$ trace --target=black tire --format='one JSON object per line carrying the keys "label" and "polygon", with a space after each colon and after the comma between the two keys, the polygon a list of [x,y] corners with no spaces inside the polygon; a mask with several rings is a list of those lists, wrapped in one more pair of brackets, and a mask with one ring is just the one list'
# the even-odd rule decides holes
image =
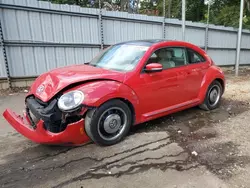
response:
{"label": "black tire", "polygon": [[[220,105],[221,97],[223,93],[223,89],[221,83],[216,80],[212,82],[208,88],[206,95],[206,96],[203,102],[199,107],[202,109],[207,111],[216,109]],[[210,99],[214,97],[211,97],[211,95],[213,95],[212,91],[215,91],[213,90],[217,90],[218,93],[217,94],[218,100],[216,97],[216,100],[214,102]]]}
{"label": "black tire", "polygon": [[[115,99],[105,103],[99,107],[97,109],[88,111],[85,118],[85,130],[87,134],[91,139],[93,141],[97,144],[100,145],[104,145],[106,146],[115,144],[121,141],[128,133],[132,124],[132,115],[131,111],[127,105],[128,104],[126,104],[120,100]],[[117,133],[110,133],[106,132],[106,128],[110,131],[115,131],[119,125],[120,128],[117,131]],[[120,122],[118,117],[118,116],[120,117]],[[112,115],[113,119],[111,117]],[[114,118],[116,117],[117,119]]]}

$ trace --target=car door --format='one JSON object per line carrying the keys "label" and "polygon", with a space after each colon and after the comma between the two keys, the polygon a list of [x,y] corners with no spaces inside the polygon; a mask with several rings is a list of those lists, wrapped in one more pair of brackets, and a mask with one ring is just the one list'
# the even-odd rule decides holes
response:
{"label": "car door", "polygon": [[192,100],[198,98],[198,96],[200,89],[201,84],[207,70],[209,66],[209,64],[203,56],[196,51],[190,48],[186,48],[188,60],[187,72],[188,74],[186,82],[186,88],[188,100]]}
{"label": "car door", "polygon": [[[144,114],[145,118],[150,119],[150,117],[167,111],[175,108],[182,103],[186,101],[185,93],[183,93],[183,83],[187,77],[187,73],[185,55],[185,48],[178,48],[169,47],[165,48],[162,48],[155,51],[148,60],[145,65],[151,63],[155,63],[155,62],[163,64],[163,70],[160,72],[147,73],[142,71],[139,77],[136,81],[136,87],[133,88],[139,98],[142,113]],[[163,51],[160,58],[159,54],[159,50],[162,50],[171,51],[174,53],[177,49],[181,52],[183,57],[182,59],[182,63],[171,67],[166,64],[173,60],[166,55],[166,61],[162,61],[165,55],[164,55]]]}

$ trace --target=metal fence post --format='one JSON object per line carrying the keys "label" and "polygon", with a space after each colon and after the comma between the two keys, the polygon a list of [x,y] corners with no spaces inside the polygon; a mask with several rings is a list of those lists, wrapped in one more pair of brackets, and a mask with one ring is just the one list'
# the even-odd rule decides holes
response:
{"label": "metal fence post", "polygon": [[208,49],[208,32],[209,28],[207,24],[205,31],[205,43],[204,41],[205,45],[205,50],[207,53]]}
{"label": "metal fence post", "polygon": [[103,24],[102,15],[102,11],[101,0],[99,0],[99,24],[100,28],[99,32],[100,32],[101,45],[101,49],[102,51],[104,47],[104,43],[103,28]]}
{"label": "metal fence post", "polygon": [[207,23],[205,33],[205,50],[207,53],[208,47],[208,37],[209,23],[210,9],[210,3],[208,3],[208,12]]}
{"label": "metal fence post", "polygon": [[11,90],[12,86],[10,78],[10,74],[8,62],[6,50],[5,45],[3,32],[1,20],[0,18],[0,45],[1,45],[3,49],[2,48],[4,60],[6,73],[7,77],[8,85]]}
{"label": "metal fence post", "polygon": [[165,39],[166,35],[165,22],[166,6],[166,0],[163,0],[163,20],[162,24],[163,34],[163,39]]}
{"label": "metal fence post", "polygon": [[244,0],[241,0],[240,11],[239,26],[238,34],[237,45],[236,56],[235,71],[235,76],[238,76],[239,72],[240,57],[241,45],[242,29],[243,16],[244,4]]}
{"label": "metal fence post", "polygon": [[186,0],[182,0],[182,40],[185,41],[185,26],[186,22],[185,24],[186,20]]}

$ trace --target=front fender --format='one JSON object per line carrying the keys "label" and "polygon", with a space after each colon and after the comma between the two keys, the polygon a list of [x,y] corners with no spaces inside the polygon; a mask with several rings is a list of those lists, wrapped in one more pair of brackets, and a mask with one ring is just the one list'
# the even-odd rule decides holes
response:
{"label": "front fender", "polygon": [[99,106],[109,100],[116,98],[121,98],[129,101],[133,106],[136,114],[137,114],[139,101],[138,98],[133,90],[129,87],[122,83],[116,81],[108,80],[97,80],[99,81],[95,81],[80,85],[71,89],[72,90],[77,90],[75,89],[82,91],[84,94],[85,98],[83,103],[88,106],[98,107]]}
{"label": "front fender", "polygon": [[213,81],[217,79],[222,80],[223,82],[223,92],[225,89],[225,77],[223,71],[218,67],[213,65],[209,68],[204,76],[202,81],[201,84],[200,91],[198,97],[199,98],[201,103],[204,101],[208,88]]}

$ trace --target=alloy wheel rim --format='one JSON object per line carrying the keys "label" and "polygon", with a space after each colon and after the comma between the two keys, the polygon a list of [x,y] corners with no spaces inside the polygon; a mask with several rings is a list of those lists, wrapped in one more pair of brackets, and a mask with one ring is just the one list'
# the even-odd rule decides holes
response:
{"label": "alloy wheel rim", "polygon": [[123,133],[128,122],[127,120],[127,116],[124,110],[118,107],[113,107],[104,111],[101,115],[98,122],[98,133],[102,139],[109,141],[114,140],[118,137]]}
{"label": "alloy wheel rim", "polygon": [[214,86],[210,88],[208,97],[208,101],[210,106],[213,107],[217,105],[220,99],[221,94],[221,90],[219,86],[218,85],[214,85]]}

